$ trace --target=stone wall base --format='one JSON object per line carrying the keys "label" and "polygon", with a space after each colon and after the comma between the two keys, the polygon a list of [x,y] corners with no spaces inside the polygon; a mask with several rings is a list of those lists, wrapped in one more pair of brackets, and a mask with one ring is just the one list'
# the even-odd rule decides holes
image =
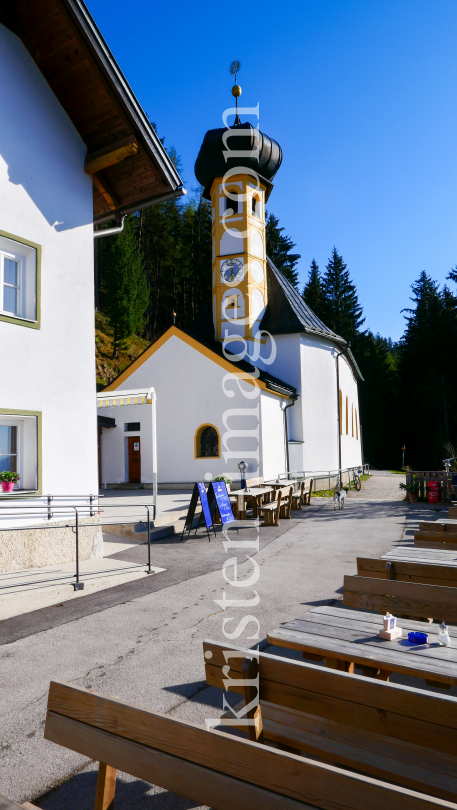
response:
{"label": "stone wall base", "polygon": [[[0,573],[67,563],[76,561],[76,544],[74,531],[61,523],[53,522],[40,529],[9,530],[0,532]],[[93,518],[93,525],[81,527],[79,531],[79,560],[103,557],[103,542],[102,527],[98,525],[98,518]],[[91,518],[85,518],[85,523],[90,522]]]}

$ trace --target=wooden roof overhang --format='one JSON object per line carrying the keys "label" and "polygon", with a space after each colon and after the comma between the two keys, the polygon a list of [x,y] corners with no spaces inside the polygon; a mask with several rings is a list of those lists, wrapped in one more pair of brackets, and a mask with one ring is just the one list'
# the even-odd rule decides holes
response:
{"label": "wooden roof overhang", "polygon": [[0,22],[19,36],[87,146],[85,169],[93,178],[94,223],[100,223],[184,194],[181,179],[152,126],[144,113],[82,0],[0,0]]}

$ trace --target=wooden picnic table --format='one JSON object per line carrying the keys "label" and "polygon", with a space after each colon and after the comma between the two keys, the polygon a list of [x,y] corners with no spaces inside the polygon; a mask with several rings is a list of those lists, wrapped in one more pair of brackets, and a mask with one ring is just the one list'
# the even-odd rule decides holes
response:
{"label": "wooden picnic table", "polygon": [[405,547],[400,546],[392,550],[381,556],[382,559],[396,561],[394,560],[418,563],[423,563],[437,565],[453,566],[457,567],[457,551],[431,548],[432,549],[405,546]]}
{"label": "wooden picnic table", "polygon": [[301,479],[281,479],[279,482],[275,480],[276,481],[271,481],[265,482],[266,486],[272,487],[276,490],[291,486],[295,488],[298,483],[301,482]]}
{"label": "wooden picnic table", "polygon": [[257,517],[257,511],[260,506],[265,495],[273,493],[274,489],[269,486],[263,486],[259,487],[251,487],[246,490],[242,489],[229,492],[231,496],[235,495],[237,498],[237,504],[236,508],[237,514],[237,519],[242,520],[246,520],[246,504],[248,499],[252,498],[254,517]]}
{"label": "wooden picnic table", "polygon": [[[390,641],[380,638],[379,633],[383,626],[382,615],[330,606],[321,606],[313,609],[297,619],[285,623],[266,635],[271,644],[302,651],[306,660],[318,661],[324,659],[327,667],[352,673],[355,666],[362,669],[364,674],[387,681],[391,673],[397,672],[425,679],[428,686],[447,688],[457,684],[457,627],[448,627],[452,643],[446,647],[439,646],[437,641],[438,625],[419,621],[397,618],[397,625],[405,629],[403,637]],[[419,630],[428,634],[429,641],[428,645],[416,645],[408,643],[408,632],[412,630]]]}

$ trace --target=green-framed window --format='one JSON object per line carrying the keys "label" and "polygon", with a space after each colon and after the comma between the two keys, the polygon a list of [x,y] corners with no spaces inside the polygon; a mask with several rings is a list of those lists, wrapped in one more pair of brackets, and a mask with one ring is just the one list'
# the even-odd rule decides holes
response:
{"label": "green-framed window", "polygon": [[[9,470],[19,473],[20,479],[12,492],[24,495],[40,495],[42,491],[42,413],[38,411],[23,410],[0,408],[0,471]],[[5,496],[0,493],[0,499]]]}
{"label": "green-framed window", "polygon": [[0,231],[0,320],[15,324],[40,329],[41,273],[41,246],[4,231]]}

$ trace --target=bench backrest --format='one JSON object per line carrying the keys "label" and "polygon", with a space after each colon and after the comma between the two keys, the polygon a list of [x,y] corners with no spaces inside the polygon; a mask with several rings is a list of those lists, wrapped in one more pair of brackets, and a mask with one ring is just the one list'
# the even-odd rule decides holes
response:
{"label": "bench backrest", "polygon": [[431,562],[421,562],[389,559],[357,557],[357,572],[359,576],[382,579],[388,579],[449,587],[457,587],[457,565],[436,565]]}
{"label": "bench backrest", "polygon": [[315,807],[324,810],[387,810],[431,810],[438,807],[457,809],[456,805],[299,756],[279,751],[217,731],[207,731],[193,724],[140,708],[62,682],[51,682],[45,731],[45,738],[94,759],[216,810],[310,810]]}
{"label": "bench backrest", "polygon": [[244,694],[241,675],[244,658],[248,656],[258,658],[259,699],[268,703],[334,721],[350,727],[389,737],[396,740],[419,745],[455,756],[457,755],[457,698],[325,668],[314,664],[295,661],[266,653],[243,650],[227,644],[205,641],[204,646],[206,678],[209,685]]}
{"label": "bench backrest", "polygon": [[429,617],[445,621],[451,624],[457,624],[457,588],[407,582],[346,575],[344,581],[343,603],[345,606],[382,612],[389,611],[393,613],[419,617]]}
{"label": "bench backrest", "polygon": [[246,480],[246,486],[250,487],[261,486],[263,485],[264,481],[264,477],[262,476],[263,477],[258,477]]}

